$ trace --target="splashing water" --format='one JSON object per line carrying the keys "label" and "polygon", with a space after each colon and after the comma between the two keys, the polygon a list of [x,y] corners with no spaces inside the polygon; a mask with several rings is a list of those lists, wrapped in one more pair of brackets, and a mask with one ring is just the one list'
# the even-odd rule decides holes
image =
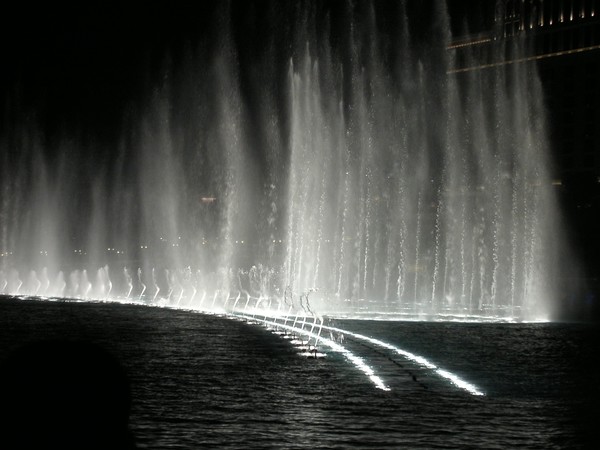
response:
{"label": "splashing water", "polygon": [[[549,175],[548,140],[542,91],[534,66],[516,65],[455,74],[456,56],[446,48],[451,38],[444,3],[436,0],[427,39],[411,34],[416,25],[400,1],[388,15],[378,1],[332,9],[318,2],[303,5],[299,15],[284,8],[282,18],[267,6],[266,21],[278,16],[293,36],[274,29],[265,37],[267,50],[257,55],[236,40],[230,4],[217,8],[218,30],[208,31],[197,52],[188,54],[148,95],[141,112],[129,115],[118,149],[85,148],[70,140],[45,149],[42,131],[16,117],[14,130],[0,135],[0,147],[16,148],[23,157],[13,161],[3,156],[0,186],[0,285],[3,293],[118,298],[185,304],[250,304],[252,297],[283,306],[286,288],[297,294],[312,291],[309,309],[320,312],[412,314],[421,317],[444,315],[530,319],[550,315],[556,296],[557,249],[562,241]],[[104,163],[85,164],[94,151],[107,156]],[[72,275],[64,282],[48,283],[62,272]],[[103,267],[103,276],[87,278]]]}

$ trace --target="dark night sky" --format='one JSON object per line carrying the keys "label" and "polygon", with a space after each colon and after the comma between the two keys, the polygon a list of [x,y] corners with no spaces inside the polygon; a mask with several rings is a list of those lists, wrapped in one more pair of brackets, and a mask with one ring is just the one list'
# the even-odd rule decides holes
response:
{"label": "dark night sky", "polygon": [[[3,7],[0,23],[0,69],[1,97],[4,111],[19,112],[19,117],[29,117],[49,133],[93,134],[95,140],[111,141],[117,137],[125,108],[138,103],[164,70],[166,57],[176,61],[184,46],[197,45],[216,26],[215,7],[219,2],[205,0],[192,2],[128,2],[121,4],[98,2],[82,2],[75,6],[49,2],[41,6],[20,2],[17,6]],[[253,58],[253,52],[261,51],[261,40],[280,25],[280,15],[288,13],[297,2],[233,1],[233,27],[243,66],[243,58]],[[464,17],[472,17],[471,24],[481,22],[483,2],[450,0],[449,7],[457,19],[453,23],[456,30],[464,26]],[[411,23],[419,24],[420,32],[427,29],[425,17],[430,9],[409,1],[409,13],[420,18]],[[324,10],[344,8],[346,1],[319,2]],[[397,9],[398,1],[375,2],[379,8]]]}
{"label": "dark night sky", "polygon": [[126,7],[85,2],[74,8],[49,4],[40,8],[23,5],[3,14],[4,22],[1,27],[2,71],[3,93],[6,99],[8,91],[14,102],[5,108],[24,110],[28,113],[34,112],[50,130],[65,120],[69,128],[97,128],[99,132],[112,130],[125,105],[140,95],[143,84],[155,76],[152,72],[164,57],[168,48],[179,47],[184,40],[193,38],[195,33],[205,25],[207,12],[200,2],[194,8],[181,6],[175,8],[130,4]]}

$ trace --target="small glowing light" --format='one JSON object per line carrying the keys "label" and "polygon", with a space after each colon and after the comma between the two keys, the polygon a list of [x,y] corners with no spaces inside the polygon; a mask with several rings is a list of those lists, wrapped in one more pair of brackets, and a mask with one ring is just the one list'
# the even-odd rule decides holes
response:
{"label": "small glowing light", "polygon": [[562,186],[562,180],[558,179],[554,180],[552,182],[553,187],[554,186]]}
{"label": "small glowing light", "polygon": [[244,243],[243,239],[242,241],[240,241],[241,244],[245,244]]}

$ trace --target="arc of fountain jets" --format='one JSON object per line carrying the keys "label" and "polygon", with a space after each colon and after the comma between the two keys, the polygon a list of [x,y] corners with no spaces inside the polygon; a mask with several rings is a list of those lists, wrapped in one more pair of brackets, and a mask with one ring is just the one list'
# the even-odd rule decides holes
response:
{"label": "arc of fountain jets", "polygon": [[141,292],[139,296],[139,300],[142,300],[144,294],[146,289],[146,285],[142,282],[142,276],[141,278],[142,272],[141,268],[138,268],[137,273],[139,282],[142,287],[142,288]]}
{"label": "arc of fountain jets", "polygon": [[152,278],[155,289],[155,293],[153,297],[153,303],[154,303],[160,291],[160,287],[158,285],[156,278],[155,270],[156,269],[152,268]]}
{"label": "arc of fountain jets", "polygon": [[49,289],[50,283],[47,272],[47,268],[45,266],[42,270],[42,274],[44,281],[43,293],[46,294],[47,294]]}
{"label": "arc of fountain jets", "polygon": [[192,286],[192,294],[190,298],[190,304],[192,303],[197,293],[197,289],[193,284]]}
{"label": "arc of fountain jets", "polygon": [[124,274],[126,281],[127,284],[129,288],[128,292],[126,296],[126,299],[129,299],[131,293],[133,289],[133,284],[131,276],[130,276],[126,267],[124,267]]}
{"label": "arc of fountain jets", "polygon": [[36,284],[35,295],[37,296],[41,287],[42,284],[37,275],[35,271],[32,271],[32,275],[36,282]]}
{"label": "arc of fountain jets", "polygon": [[170,302],[172,293],[173,291],[173,281],[171,278],[171,274],[169,270],[167,269],[165,269],[166,277],[168,286],[167,301],[168,302]]}
{"label": "arc of fountain jets", "polygon": [[238,294],[234,302],[233,308],[233,311],[235,311],[237,307],[237,305],[241,297],[241,293],[242,292],[238,291]]}

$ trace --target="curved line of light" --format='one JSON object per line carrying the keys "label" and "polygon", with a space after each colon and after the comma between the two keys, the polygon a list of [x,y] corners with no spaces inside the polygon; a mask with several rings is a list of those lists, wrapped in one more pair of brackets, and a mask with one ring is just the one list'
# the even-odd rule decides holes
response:
{"label": "curved line of light", "polygon": [[[332,340],[308,331],[276,322],[267,320],[258,318],[237,313],[228,313],[222,310],[207,310],[183,308],[175,305],[155,305],[158,307],[174,309],[188,310],[192,312],[203,312],[224,314],[228,316],[242,318],[250,321],[259,322],[290,330],[304,335],[326,345],[333,351],[341,354],[349,360],[373,382],[377,388],[386,391],[391,390],[374,371],[362,358],[352,353],[348,349]],[[440,376],[448,380],[456,386],[467,391],[473,395],[481,396],[485,395],[483,392],[479,391],[477,387],[463,380],[456,375],[443,369],[439,368],[423,357],[406,351],[380,340],[339,328],[322,325],[320,328],[334,331],[354,337],[393,351],[429,369],[433,370]],[[128,299],[116,301],[95,300],[104,303],[138,303],[133,302]],[[36,296],[36,298],[52,301],[52,298]],[[13,295],[18,298],[27,298],[30,296],[18,295]],[[78,301],[95,301],[91,299],[82,300],[80,299],[72,299]]]}
{"label": "curved line of light", "polygon": [[423,357],[401,349],[383,341],[350,331],[324,325],[322,328],[351,336],[357,339],[366,341],[378,346],[391,350],[404,357],[428,369],[432,370],[440,376],[446,379],[456,386],[467,391],[472,395],[481,396],[486,395],[474,385],[463,380],[455,374],[440,368]]}
{"label": "curved line of light", "polygon": [[347,359],[357,368],[365,374],[375,385],[379,389],[386,391],[390,391],[390,389],[383,381],[380,377],[376,375],[373,369],[360,357],[354,354],[343,346],[333,341],[306,330],[268,320],[236,313],[229,313],[230,316],[241,318],[251,321],[258,322],[286,329],[294,332],[299,333],[314,339],[327,346],[334,352],[340,353]]}

